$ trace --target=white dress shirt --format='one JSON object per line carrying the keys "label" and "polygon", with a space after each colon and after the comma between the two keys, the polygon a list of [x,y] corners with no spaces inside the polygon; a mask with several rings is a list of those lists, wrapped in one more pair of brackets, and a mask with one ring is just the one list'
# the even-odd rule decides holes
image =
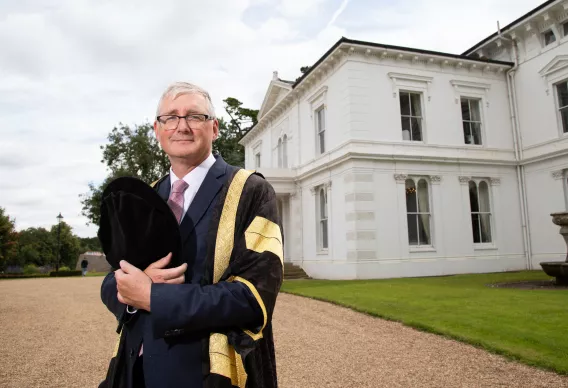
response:
{"label": "white dress shirt", "polygon": [[204,180],[210,168],[212,167],[216,160],[214,156],[211,153],[208,158],[203,161],[200,165],[196,167],[182,178],[177,177],[170,166],[170,178],[171,190],[173,185],[177,180],[182,179],[189,185],[184,194],[184,208],[180,219],[182,220],[195,196],[197,192]]}

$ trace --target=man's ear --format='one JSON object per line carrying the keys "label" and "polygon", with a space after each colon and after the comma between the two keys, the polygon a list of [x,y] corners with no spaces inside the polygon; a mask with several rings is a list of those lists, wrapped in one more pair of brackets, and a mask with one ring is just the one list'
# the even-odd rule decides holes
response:
{"label": "man's ear", "polygon": [[219,124],[217,119],[215,119],[213,123],[213,140],[216,140],[219,136]]}

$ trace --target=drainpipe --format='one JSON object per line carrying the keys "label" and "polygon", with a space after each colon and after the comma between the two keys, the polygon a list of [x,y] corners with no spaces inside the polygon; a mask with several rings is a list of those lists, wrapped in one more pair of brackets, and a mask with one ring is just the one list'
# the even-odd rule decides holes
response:
{"label": "drainpipe", "polygon": [[523,240],[524,252],[526,260],[526,268],[532,271],[532,250],[530,236],[530,224],[526,194],[525,173],[524,168],[521,164],[523,157],[523,149],[518,116],[518,110],[516,98],[516,93],[514,77],[518,67],[518,54],[516,41],[503,37],[499,29],[499,37],[511,41],[514,55],[514,66],[506,74],[506,78],[509,97],[509,103],[511,124],[513,129],[513,136],[515,153],[515,157],[517,164],[516,169],[518,185],[519,200],[521,207],[521,218],[523,234]]}

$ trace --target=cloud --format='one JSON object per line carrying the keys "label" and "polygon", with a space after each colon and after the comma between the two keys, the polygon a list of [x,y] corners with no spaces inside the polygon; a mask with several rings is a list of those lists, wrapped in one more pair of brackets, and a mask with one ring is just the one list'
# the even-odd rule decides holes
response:
{"label": "cloud", "polygon": [[237,97],[248,107],[259,108],[274,69],[285,79],[296,79],[300,74],[299,67],[314,64],[342,35],[357,39],[460,53],[495,30],[495,20],[500,19],[503,26],[537,5],[539,1],[523,0],[482,0],[472,3],[453,3],[442,0],[408,0],[402,3],[391,0],[361,0],[348,2],[344,0],[213,0],[205,2],[193,0],[125,0],[121,1],[101,0],[21,0],[0,3],[0,154],[0,203],[15,220],[18,229],[34,226],[49,227],[57,222],[56,216],[60,211],[79,236],[94,236],[97,228],[84,226],[87,221],[81,214],[79,194],[87,192],[89,182],[101,182],[106,174],[99,146],[104,143],[110,130],[120,122],[132,125],[152,120],[159,97],[166,86],[173,81],[184,80],[196,83],[210,91],[218,114],[224,115],[222,100],[227,97]]}

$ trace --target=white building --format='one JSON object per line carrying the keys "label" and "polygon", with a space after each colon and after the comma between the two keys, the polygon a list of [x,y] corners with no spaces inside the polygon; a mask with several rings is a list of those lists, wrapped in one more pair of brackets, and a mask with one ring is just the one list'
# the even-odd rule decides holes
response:
{"label": "white building", "polygon": [[246,153],[246,168],[259,170],[273,185],[279,197],[284,226],[285,259],[301,266],[313,278],[345,279],[423,276],[530,269],[540,269],[539,262],[563,258],[566,247],[549,213],[566,209],[568,146],[568,1],[550,0],[460,55],[456,55],[352,40],[342,38],[296,82],[282,81],[275,72],[259,113],[259,122],[241,141]]}

